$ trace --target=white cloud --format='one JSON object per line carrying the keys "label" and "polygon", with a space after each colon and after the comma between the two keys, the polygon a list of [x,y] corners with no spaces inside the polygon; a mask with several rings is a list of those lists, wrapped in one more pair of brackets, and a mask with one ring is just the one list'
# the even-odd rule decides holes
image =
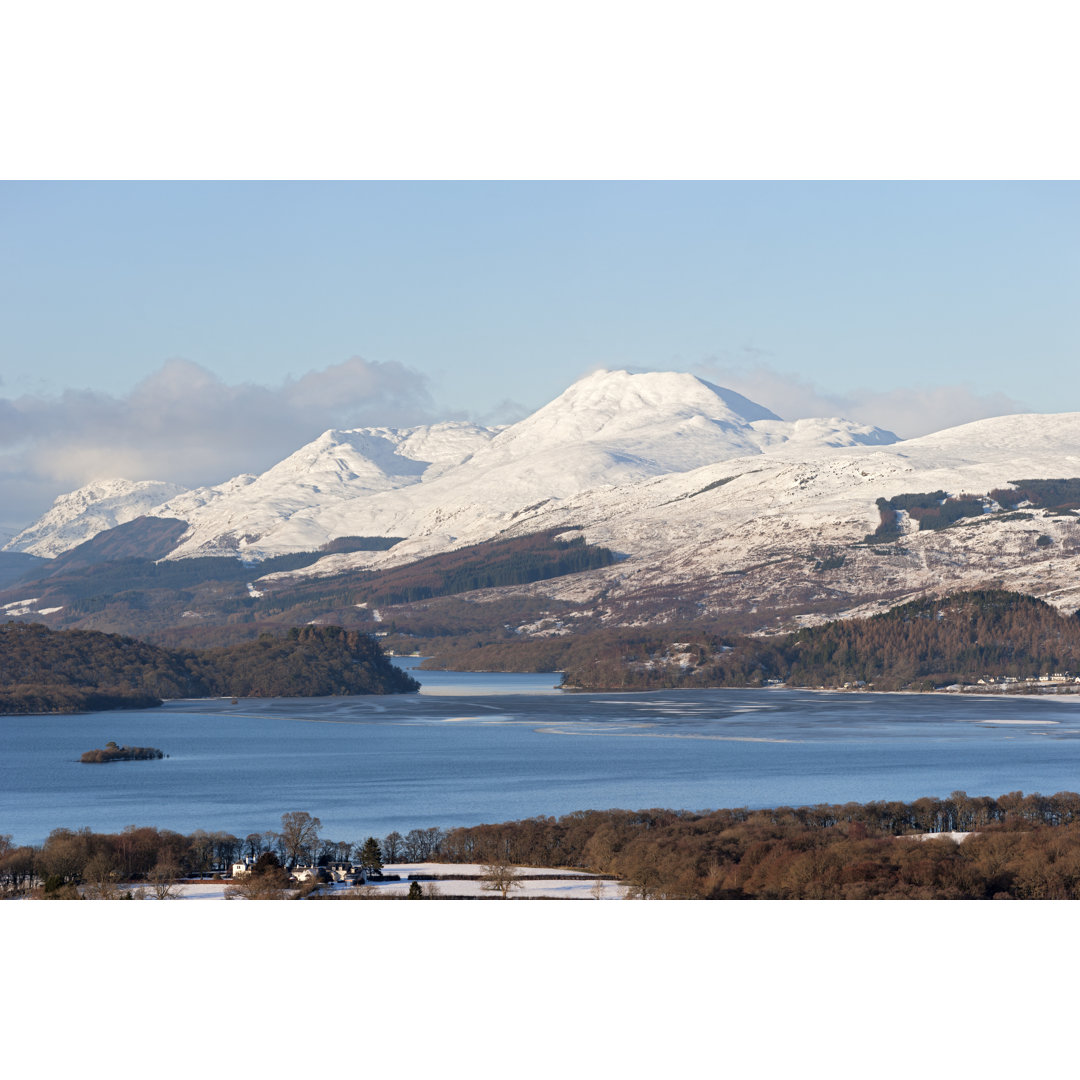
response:
{"label": "white cloud", "polygon": [[873,390],[865,387],[843,392],[831,392],[795,373],[782,371],[754,356],[744,364],[709,360],[696,366],[694,372],[714,383],[737,391],[789,420],[811,417],[840,417],[885,428],[904,438],[910,438],[988,417],[1032,411],[1029,406],[1002,393],[985,393],[968,384],[921,387],[898,387],[887,390]]}
{"label": "white cloud", "polygon": [[219,482],[239,473],[262,471],[330,427],[415,424],[432,420],[427,378],[395,362],[374,362],[355,358],[271,387],[250,383],[228,384],[200,365],[184,360],[170,360],[122,397],[91,390],[67,390],[58,395],[25,395],[0,401],[0,523],[22,527],[44,511],[55,496],[95,479],[111,478],[172,480],[192,486]]}

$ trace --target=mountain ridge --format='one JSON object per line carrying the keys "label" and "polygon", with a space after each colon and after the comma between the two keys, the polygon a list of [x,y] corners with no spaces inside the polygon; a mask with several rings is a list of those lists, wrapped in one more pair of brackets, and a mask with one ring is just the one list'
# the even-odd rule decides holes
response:
{"label": "mountain ridge", "polygon": [[[586,376],[526,419],[500,430],[455,421],[406,429],[370,428],[328,430],[257,477],[245,473],[212,487],[173,490],[154,506],[149,495],[155,482],[100,481],[58,498],[50,512],[8,542],[3,549],[55,556],[111,526],[141,515],[184,519],[191,526],[170,558],[230,554],[255,562],[275,554],[314,549],[342,534],[442,536],[446,521],[476,509],[495,518],[547,499],[564,499],[580,492],[697,468],[715,461],[744,455],[896,442],[893,433],[836,418],[787,421],[749,399],[689,374],[670,372],[636,373],[602,370]],[[139,495],[137,505],[119,511],[125,490]]]}

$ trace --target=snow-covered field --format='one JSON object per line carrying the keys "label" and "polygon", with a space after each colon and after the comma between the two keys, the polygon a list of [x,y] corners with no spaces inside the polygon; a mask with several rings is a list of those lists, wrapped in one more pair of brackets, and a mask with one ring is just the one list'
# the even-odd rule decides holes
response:
{"label": "snow-covered field", "polygon": [[[559,868],[521,867],[518,871],[523,884],[510,890],[509,899],[537,899],[612,900],[625,898],[625,887],[613,881],[603,881],[598,889],[597,879],[587,874]],[[401,896],[409,891],[409,873],[443,879],[421,881],[422,888],[444,898],[457,897],[476,897],[484,899],[501,899],[500,894],[484,890],[479,880],[454,880],[459,875],[482,875],[483,867],[477,864],[418,863],[389,865],[384,868],[386,874],[399,874],[402,880],[373,883],[365,887],[376,893]],[[230,881],[216,880],[179,885],[177,899],[223,900]],[[335,891],[348,892],[347,886],[333,886]],[[154,899],[152,893],[147,892],[146,899]],[[572,875],[573,880],[564,879],[566,875]]]}
{"label": "snow-covered field", "polygon": [[907,838],[918,841],[924,841],[942,839],[947,839],[959,844],[974,834],[970,832],[956,831],[943,832],[919,834]]}
{"label": "snow-covered field", "polygon": [[[596,896],[597,880],[590,875],[564,869],[523,867],[518,870],[523,885],[510,890],[509,897],[521,899],[548,898],[571,899],[623,899],[625,894],[625,887],[613,881],[602,882],[603,896]],[[482,890],[483,882],[475,880],[453,880],[457,875],[478,875],[483,873],[483,867],[476,864],[453,864],[425,863],[390,865],[384,868],[384,873],[400,873],[402,880],[398,882],[373,883],[370,887],[375,890],[392,894],[405,894],[409,888],[408,874],[434,875],[444,880],[421,882],[423,888],[433,887],[440,895],[473,896],[484,898],[499,898],[500,894]],[[575,880],[565,880],[566,875],[572,875]],[[549,875],[559,875],[558,879],[552,879]]]}

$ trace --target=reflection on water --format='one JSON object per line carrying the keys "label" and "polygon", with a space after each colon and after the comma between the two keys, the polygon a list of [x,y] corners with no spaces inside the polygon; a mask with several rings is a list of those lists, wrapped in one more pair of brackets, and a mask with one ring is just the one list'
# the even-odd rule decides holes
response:
{"label": "reflection on water", "polygon": [[[554,676],[417,672],[425,687],[420,695],[345,698],[170,702],[160,710],[102,713],[82,717],[0,717],[0,830],[21,842],[40,842],[54,826],[120,829],[129,824],[149,824],[186,831],[223,829],[239,835],[278,827],[282,811],[304,809],[322,818],[324,835],[351,840],[432,825],[451,826],[601,808],[763,806],[943,796],[959,788],[973,794],[1080,789],[1080,699],[1019,699],[728,690],[616,694],[563,694],[553,689]],[[77,763],[81,752],[109,741],[161,747],[167,760],[91,766]]]}

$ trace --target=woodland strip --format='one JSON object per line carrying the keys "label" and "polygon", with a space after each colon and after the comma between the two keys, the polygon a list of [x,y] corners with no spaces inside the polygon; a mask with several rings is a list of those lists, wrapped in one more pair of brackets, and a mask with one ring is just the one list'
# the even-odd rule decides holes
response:
{"label": "woodland strip", "polygon": [[0,895],[63,899],[116,895],[110,883],[145,881],[152,885],[215,872],[225,874],[233,860],[246,857],[276,866],[312,860],[321,865],[352,858],[414,862],[501,864],[572,869],[619,879],[634,899],[1080,899],[1080,794],[1067,791],[1048,796],[1012,792],[995,798],[956,791],[947,797],[759,809],[734,808],[697,812],[667,809],[578,811],[571,814],[449,829],[418,829],[359,844],[317,836],[318,819],[300,811],[282,815],[283,830],[238,836],[225,832],[183,834],[151,827],[130,827],[117,834],[58,828],[40,845],[14,845],[10,836],[0,836]]}

